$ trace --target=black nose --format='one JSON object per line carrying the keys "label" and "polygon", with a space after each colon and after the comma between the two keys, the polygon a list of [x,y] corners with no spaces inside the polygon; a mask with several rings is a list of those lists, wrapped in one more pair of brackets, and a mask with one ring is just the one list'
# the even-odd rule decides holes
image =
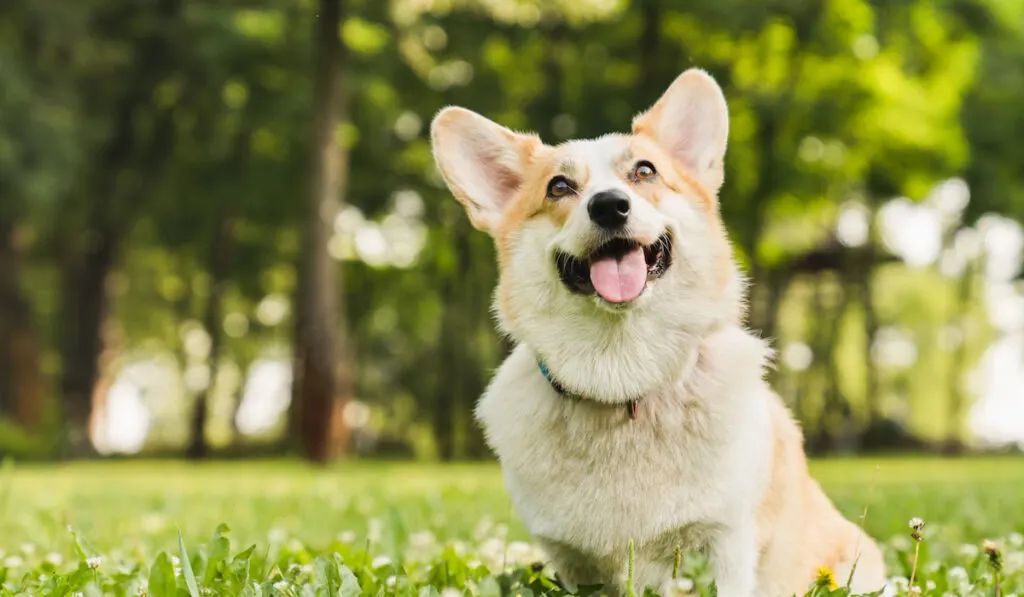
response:
{"label": "black nose", "polygon": [[590,198],[588,205],[588,212],[591,220],[599,226],[610,229],[623,226],[627,220],[630,212],[630,200],[624,192],[619,190],[609,190],[597,193]]}

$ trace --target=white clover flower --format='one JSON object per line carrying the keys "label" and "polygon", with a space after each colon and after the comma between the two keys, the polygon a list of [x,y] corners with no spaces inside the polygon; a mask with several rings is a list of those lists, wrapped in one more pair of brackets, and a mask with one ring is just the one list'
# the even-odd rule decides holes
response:
{"label": "white clover flower", "polygon": [[937,585],[934,581],[928,580],[925,585],[925,590],[929,591],[933,591],[935,590]]}
{"label": "white clover flower", "polygon": [[412,547],[421,548],[431,547],[437,543],[435,535],[431,532],[427,530],[416,532],[410,535],[409,542]]}
{"label": "white clover flower", "polygon": [[473,532],[473,537],[477,539],[481,539],[488,536],[493,527],[493,523],[490,519],[485,517],[478,522]]}
{"label": "white clover flower", "polygon": [[285,580],[281,580],[274,583],[273,587],[279,591],[283,591],[289,587],[289,583]]}
{"label": "white clover flower", "polygon": [[910,587],[909,586],[908,592],[912,595],[921,595],[922,591],[920,586],[915,585]]}
{"label": "white clover flower", "polygon": [[900,576],[895,576],[890,579],[890,583],[900,592],[904,592],[908,590],[910,586],[908,578]]}
{"label": "white clover flower", "polygon": [[298,575],[301,571],[301,567],[298,563],[293,563],[289,565],[287,570],[289,574],[294,575],[292,576]]}
{"label": "white clover flower", "polygon": [[9,568],[18,568],[25,562],[20,556],[12,555],[7,557],[4,561],[4,567]]}
{"label": "white clover flower", "polygon": [[371,543],[377,544],[381,542],[383,530],[383,524],[381,520],[377,518],[371,518],[368,524],[368,538]]}
{"label": "white clover flower", "polygon": [[172,565],[176,567],[180,566],[181,562],[179,557],[172,555],[171,554],[170,558]]}
{"label": "white clover flower", "polygon": [[532,545],[520,541],[516,541],[509,544],[507,550],[507,560],[511,563],[518,565],[527,565],[538,559],[537,555],[537,551]]}
{"label": "white clover flower", "polygon": [[63,558],[61,554],[56,552],[51,552],[46,555],[44,559],[51,564],[55,566],[60,566],[63,562]]}
{"label": "white clover flower", "polygon": [[353,543],[356,539],[356,533],[350,530],[346,530],[338,534],[338,541],[344,543]]}
{"label": "white clover flower", "polygon": [[908,523],[909,528],[916,530],[922,529],[925,524],[923,519],[919,517],[915,517],[910,519]]}
{"label": "white clover flower", "polygon": [[666,597],[683,597],[691,594],[694,588],[694,584],[692,580],[688,578],[683,577],[669,581],[665,586],[663,590]]}
{"label": "white clover flower", "polygon": [[1005,570],[1014,571],[1024,570],[1024,551],[1011,551],[1005,555],[1003,565]]}
{"label": "white clover flower", "polygon": [[491,538],[484,541],[478,548],[477,553],[480,558],[489,564],[493,564],[497,566],[501,565],[504,559],[506,544],[503,540],[496,538]]}
{"label": "white clover flower", "polygon": [[287,538],[287,532],[283,529],[275,527],[271,529],[268,533],[268,538],[269,542],[274,543],[280,543],[284,542]]}
{"label": "white clover flower", "polygon": [[371,562],[371,568],[374,569],[392,564],[392,560],[390,557],[381,555],[374,558]]}
{"label": "white clover flower", "polygon": [[900,535],[893,538],[890,542],[892,547],[899,551],[905,551],[909,550],[912,546],[911,539],[902,535]]}
{"label": "white clover flower", "polygon": [[1008,535],[1007,540],[1010,546],[1017,548],[1024,547],[1024,536],[1020,533],[1015,532]]}
{"label": "white clover flower", "polygon": [[947,575],[950,584],[953,589],[963,593],[969,581],[969,576],[967,570],[963,567],[957,566],[947,570]]}
{"label": "white clover flower", "polygon": [[390,589],[394,589],[397,583],[397,579],[395,575],[389,575],[385,580],[386,586]]}
{"label": "white clover flower", "polygon": [[963,544],[960,548],[960,555],[967,559],[975,559],[979,555],[980,551],[979,546],[972,544]]}
{"label": "white clover flower", "polygon": [[102,558],[99,556],[94,556],[86,559],[86,564],[89,568],[94,570],[99,568],[102,562]]}
{"label": "white clover flower", "polygon": [[20,548],[25,555],[29,556],[33,555],[36,551],[36,546],[31,543],[23,543]]}
{"label": "white clover flower", "polygon": [[152,512],[142,516],[140,523],[140,525],[143,531],[148,534],[154,534],[164,529],[167,525],[166,519],[159,512]]}

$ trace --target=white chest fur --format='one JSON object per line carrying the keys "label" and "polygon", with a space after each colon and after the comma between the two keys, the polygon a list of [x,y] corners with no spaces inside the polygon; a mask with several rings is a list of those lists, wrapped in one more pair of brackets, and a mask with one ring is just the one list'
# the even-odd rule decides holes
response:
{"label": "white chest fur", "polygon": [[671,561],[675,546],[700,547],[707,535],[757,509],[768,474],[772,434],[761,370],[766,351],[764,344],[735,327],[712,335],[702,346],[691,372],[675,386],[643,399],[636,420],[630,421],[624,408],[571,400],[557,394],[540,373],[530,347],[519,346],[501,367],[477,408],[477,416],[501,463],[506,484],[514,506],[532,534],[544,544],[564,546],[580,556],[617,569],[631,539],[637,544],[637,558]]}

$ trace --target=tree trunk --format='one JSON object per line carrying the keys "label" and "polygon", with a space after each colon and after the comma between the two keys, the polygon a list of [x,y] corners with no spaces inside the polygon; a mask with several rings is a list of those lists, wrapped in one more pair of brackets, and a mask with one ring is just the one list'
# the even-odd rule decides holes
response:
{"label": "tree trunk", "polygon": [[209,383],[195,398],[190,425],[190,443],[186,452],[188,458],[196,460],[203,459],[208,455],[209,449],[205,434],[208,412],[209,397],[215,387],[223,341],[222,330],[223,294],[226,280],[229,273],[231,244],[231,221],[222,206],[218,206],[215,210],[211,233],[207,267],[210,278],[210,286],[206,302],[203,319],[203,326],[210,339],[210,348],[208,357]]}
{"label": "tree trunk", "polygon": [[[452,320],[459,317],[458,308],[448,303],[444,309],[439,350],[437,351],[438,361],[434,374],[436,391],[433,418],[433,430],[439,458],[445,462],[453,460],[455,455],[455,423],[456,395],[459,390],[461,373],[455,366],[457,349],[455,345],[460,339],[453,336],[457,326]],[[450,283],[449,290],[453,290]]]}
{"label": "tree trunk", "polygon": [[967,366],[967,344],[966,325],[968,321],[968,313],[974,281],[975,271],[975,265],[969,261],[959,281],[957,298],[953,312],[955,316],[953,320],[961,332],[959,343],[954,350],[953,360],[948,369],[948,384],[950,395],[950,400],[947,426],[947,450],[954,452],[962,452],[963,444],[961,437],[965,399],[965,393],[963,387],[964,372]]}
{"label": "tree trunk", "polygon": [[826,357],[825,372],[827,377],[824,418],[825,424],[829,429],[831,441],[829,448],[839,452],[850,452],[855,442],[853,431],[852,410],[849,402],[842,392],[839,382],[840,375],[838,355],[839,341],[843,319],[848,309],[849,303],[848,289],[851,285],[844,274],[839,273],[836,283],[836,291],[841,295],[833,309],[830,323],[826,326],[828,330],[827,344],[823,348]]}
{"label": "tree trunk", "polygon": [[450,299],[444,305],[435,373],[435,395],[433,427],[439,458],[443,461],[453,461],[457,453],[456,436],[457,424],[463,420],[462,411],[471,412],[474,399],[466,400],[467,386],[466,379],[475,363],[467,366],[472,360],[467,357],[467,351],[473,350],[471,335],[465,332],[466,322],[470,316],[467,298],[472,288],[465,282],[476,278],[464,275],[470,265],[468,244],[470,231],[463,218],[459,218],[450,227],[453,244],[453,263],[444,278],[445,282],[444,295]]}
{"label": "tree trunk", "polygon": [[61,340],[62,366],[61,388],[63,401],[64,440],[62,454],[65,458],[89,457],[95,454],[89,434],[92,411],[92,400],[100,372],[100,358],[103,353],[103,324],[109,316],[110,308],[107,290],[109,275],[114,267],[116,234],[111,233],[91,234],[90,242],[66,266],[63,284],[63,319],[61,323]]}
{"label": "tree trunk", "polygon": [[306,456],[313,461],[323,463],[339,457],[347,447],[347,430],[342,423],[341,410],[352,393],[352,367],[342,311],[338,266],[326,252],[347,174],[347,155],[336,135],[337,125],[345,120],[343,83],[346,57],[339,35],[344,0],[321,0],[316,28],[315,117],[315,144],[309,193],[304,225],[304,242],[300,259],[293,370],[293,402],[298,411],[298,425],[302,447]]}
{"label": "tree trunk", "polygon": [[860,296],[864,315],[865,333],[865,341],[864,352],[866,379],[866,392],[867,428],[870,428],[880,420],[881,414],[878,405],[879,391],[877,369],[872,356],[872,345],[878,329],[878,322],[873,300],[873,277],[875,273],[876,258],[876,252],[872,244],[867,250],[863,268],[860,272],[861,279],[859,284]]}
{"label": "tree trunk", "polygon": [[[113,132],[88,167],[80,196],[85,216],[72,212],[58,226],[59,233],[72,239],[63,249],[65,254],[60,348],[62,365],[61,384],[64,427],[63,457],[85,457],[95,453],[88,433],[100,370],[100,360],[104,353],[103,326],[111,312],[107,290],[108,277],[115,266],[120,245],[153,187],[173,144],[174,123],[170,112],[160,113],[151,134],[141,138],[137,119],[139,107],[151,103],[154,90],[166,73],[174,69],[175,30],[182,8],[182,0],[161,0],[153,4],[161,23],[161,28],[133,43],[134,64],[121,78],[131,83],[109,108],[114,120]],[[130,23],[140,8],[127,4],[111,14],[112,22]],[[107,107],[105,97],[86,98],[91,102]]]}
{"label": "tree trunk", "polygon": [[16,227],[13,221],[0,222],[0,414],[8,415],[25,428],[32,429],[38,427],[42,420],[45,385],[40,366],[40,348],[30,308],[20,289],[20,263],[22,258],[16,237]]}

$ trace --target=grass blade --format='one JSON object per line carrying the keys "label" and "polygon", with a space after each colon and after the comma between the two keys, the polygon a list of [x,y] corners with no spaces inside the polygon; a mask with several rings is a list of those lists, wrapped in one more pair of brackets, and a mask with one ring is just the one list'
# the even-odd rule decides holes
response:
{"label": "grass blade", "polygon": [[189,591],[191,597],[199,597],[200,595],[196,580],[180,529],[179,528],[178,533],[180,556],[182,568],[182,573]]}

